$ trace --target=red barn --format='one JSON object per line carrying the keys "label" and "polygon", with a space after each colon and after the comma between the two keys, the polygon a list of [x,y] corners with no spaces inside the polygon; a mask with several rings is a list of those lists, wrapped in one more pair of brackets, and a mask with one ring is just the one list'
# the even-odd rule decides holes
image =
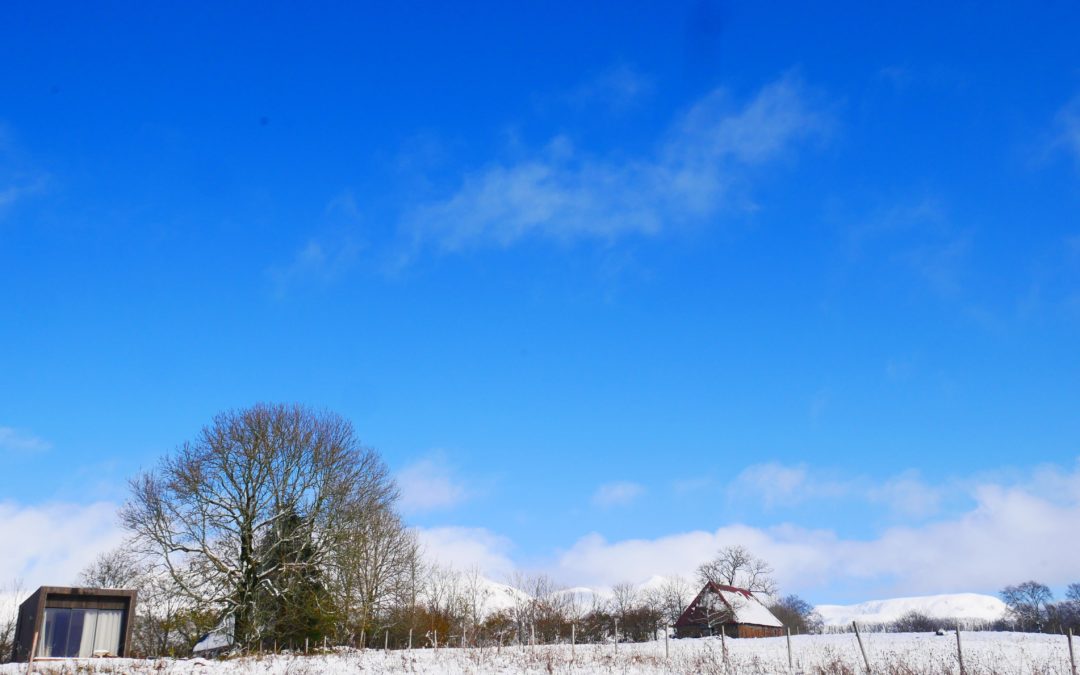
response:
{"label": "red barn", "polygon": [[778,637],[785,633],[784,626],[753,593],[745,589],[709,582],[684,611],[675,624],[676,637],[699,637],[723,634],[729,637]]}

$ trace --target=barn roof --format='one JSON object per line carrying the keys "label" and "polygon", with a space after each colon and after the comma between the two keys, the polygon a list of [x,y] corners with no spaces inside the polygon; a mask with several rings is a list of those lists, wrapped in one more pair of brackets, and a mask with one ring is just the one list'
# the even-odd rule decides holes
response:
{"label": "barn roof", "polygon": [[774,627],[784,626],[761,601],[749,590],[710,582],[704,586],[699,594],[686,609],[676,622],[676,626],[695,624],[698,605],[707,594],[716,596],[731,610],[732,616],[730,623],[745,624]]}

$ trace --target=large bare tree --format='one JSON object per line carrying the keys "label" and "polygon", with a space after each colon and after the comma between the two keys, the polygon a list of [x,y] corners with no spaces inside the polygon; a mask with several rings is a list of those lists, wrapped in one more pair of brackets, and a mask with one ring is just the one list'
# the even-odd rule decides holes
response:
{"label": "large bare tree", "polygon": [[378,454],[360,445],[349,422],[334,413],[312,411],[304,406],[259,404],[247,409],[221,413],[190,442],[186,442],[162,460],[157,469],[140,475],[131,481],[132,496],[121,511],[122,522],[134,535],[143,552],[155,557],[183,592],[198,602],[221,608],[224,617],[231,617],[236,644],[250,647],[259,637],[256,602],[259,597],[283,597],[289,589],[280,587],[281,579],[302,578],[305,566],[324,566],[337,541],[342,518],[355,509],[370,510],[373,504],[390,505],[397,493]]}
{"label": "large bare tree", "polygon": [[1008,609],[1009,614],[1024,627],[1031,627],[1046,621],[1048,614],[1048,610],[1053,598],[1051,590],[1044,584],[1033,580],[1014,585],[1007,586],[999,592]]}
{"label": "large bare tree", "polygon": [[756,556],[743,546],[734,545],[721,548],[715,558],[699,566],[697,571],[700,583],[704,584],[709,582],[742,588],[754,592],[759,592],[771,595],[776,593],[777,588],[772,576],[774,570],[766,561]]}

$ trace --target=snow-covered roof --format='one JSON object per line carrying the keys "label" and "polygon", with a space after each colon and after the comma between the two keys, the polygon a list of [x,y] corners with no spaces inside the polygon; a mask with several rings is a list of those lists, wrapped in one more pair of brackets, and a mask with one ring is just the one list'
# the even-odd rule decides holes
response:
{"label": "snow-covered roof", "polygon": [[210,652],[230,647],[233,643],[232,636],[222,631],[214,631],[203,637],[193,648],[193,653],[196,654]]}
{"label": "snow-covered roof", "polygon": [[781,628],[784,626],[761,601],[750,590],[710,583],[705,585],[694,601],[690,604],[676,623],[677,626],[693,624],[698,621],[698,615],[702,607],[713,608],[709,611],[719,610],[718,603],[723,603],[731,612],[731,618],[724,623],[748,624],[760,626]]}
{"label": "snow-covered roof", "polygon": [[196,644],[192,650],[195,655],[213,652],[231,647],[234,643],[233,634],[233,617],[229,616],[224,619],[215,629],[201,638]]}
{"label": "snow-covered roof", "polygon": [[783,627],[782,623],[773,615],[771,611],[750,592],[740,589],[729,589],[725,587],[718,587],[719,594],[732,609],[735,623],[777,627]]}

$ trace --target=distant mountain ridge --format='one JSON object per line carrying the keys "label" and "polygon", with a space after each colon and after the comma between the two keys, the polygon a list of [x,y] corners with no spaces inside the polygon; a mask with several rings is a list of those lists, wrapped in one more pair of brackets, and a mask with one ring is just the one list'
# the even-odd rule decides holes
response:
{"label": "distant mountain ridge", "polygon": [[[996,596],[974,593],[955,593],[874,600],[849,605],[823,604],[815,607],[827,626],[848,626],[853,620],[863,624],[892,623],[913,611],[935,619],[957,619],[973,621],[992,621],[1002,618],[1006,612],[1006,605]],[[529,595],[507,584],[484,578],[485,596],[482,613],[486,615],[511,608]],[[590,587],[580,586],[556,591],[560,595],[572,595],[579,608],[586,609],[596,603],[602,603],[613,598],[611,589],[604,587]],[[668,580],[663,576],[655,576],[636,587],[640,591],[659,588]],[[771,598],[763,596],[762,601],[769,605]],[[691,584],[694,588],[691,599],[697,592],[696,584]]]}
{"label": "distant mountain ridge", "polygon": [[867,624],[892,622],[912,612],[917,612],[932,618],[947,619],[961,619],[981,621],[993,621],[1003,617],[1007,608],[999,598],[990,595],[971,593],[958,593],[876,600],[850,605],[820,605],[815,608],[824,620],[826,626],[836,626],[847,625],[854,621]]}

